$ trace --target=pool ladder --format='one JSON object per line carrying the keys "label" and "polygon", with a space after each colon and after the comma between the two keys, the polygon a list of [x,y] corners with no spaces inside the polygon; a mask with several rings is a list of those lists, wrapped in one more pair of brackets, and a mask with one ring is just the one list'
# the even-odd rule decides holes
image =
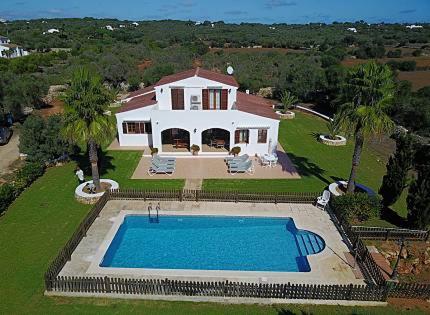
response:
{"label": "pool ladder", "polygon": [[153,213],[151,214],[152,209],[153,211],[152,204],[151,202],[148,207],[148,214],[149,222],[152,223],[159,223],[159,210],[161,209],[160,207],[160,203],[158,203],[155,209],[156,213]]}

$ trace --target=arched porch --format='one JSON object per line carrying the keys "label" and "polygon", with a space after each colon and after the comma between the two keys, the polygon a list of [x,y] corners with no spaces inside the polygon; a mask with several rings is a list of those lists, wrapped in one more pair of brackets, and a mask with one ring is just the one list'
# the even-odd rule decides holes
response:
{"label": "arched porch", "polygon": [[170,129],[163,130],[161,134],[162,150],[164,152],[189,152],[190,148],[190,134],[188,130],[177,128],[168,128]]}
{"label": "arched porch", "polygon": [[220,128],[211,128],[203,131],[202,134],[202,152],[223,152],[228,153],[230,149],[230,131]]}

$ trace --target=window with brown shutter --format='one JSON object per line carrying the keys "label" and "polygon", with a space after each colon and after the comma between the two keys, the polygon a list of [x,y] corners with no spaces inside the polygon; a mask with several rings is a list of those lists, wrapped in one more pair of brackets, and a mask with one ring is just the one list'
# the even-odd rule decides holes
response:
{"label": "window with brown shutter", "polygon": [[171,91],[171,95],[172,109],[175,110],[183,110],[184,108],[184,89],[180,88],[172,88]]}
{"label": "window with brown shutter", "polygon": [[249,130],[247,129],[240,129],[235,131],[235,143],[249,143]]}
{"label": "window with brown shutter", "polygon": [[209,108],[209,93],[208,89],[202,89],[202,104],[203,110],[208,110]]}
{"label": "window with brown shutter", "polygon": [[222,89],[221,92],[221,110],[227,110],[228,102],[228,90],[226,89]]}
{"label": "window with brown shutter", "polygon": [[122,123],[123,130],[123,134],[151,134],[152,132],[151,122],[134,121],[126,121]]}
{"label": "window with brown shutter", "polygon": [[267,143],[267,129],[259,129],[258,132],[258,143]]}

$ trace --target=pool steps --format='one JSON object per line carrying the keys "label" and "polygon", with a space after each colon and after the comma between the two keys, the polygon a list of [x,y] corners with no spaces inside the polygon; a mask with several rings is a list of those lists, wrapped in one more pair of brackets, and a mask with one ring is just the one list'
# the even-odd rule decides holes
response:
{"label": "pool steps", "polygon": [[295,235],[296,239],[300,252],[302,256],[306,256],[318,253],[324,248],[324,245],[322,241],[317,235],[313,234],[306,233],[300,233],[300,232]]}

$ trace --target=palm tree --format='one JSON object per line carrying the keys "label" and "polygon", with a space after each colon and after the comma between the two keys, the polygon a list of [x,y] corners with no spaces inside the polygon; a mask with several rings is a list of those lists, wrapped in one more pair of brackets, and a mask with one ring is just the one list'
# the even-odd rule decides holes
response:
{"label": "palm tree", "polygon": [[284,113],[289,109],[299,102],[298,98],[289,91],[287,90],[286,90],[282,93],[281,97],[281,101],[284,107],[283,106],[283,111]]}
{"label": "palm tree", "polygon": [[394,126],[393,120],[387,115],[387,110],[393,101],[395,87],[392,73],[388,66],[384,65],[380,65],[375,62],[370,62],[349,71],[344,88],[344,93],[342,97],[344,101],[337,115],[337,120],[340,128],[348,134],[353,135],[355,142],[350,175],[348,182],[347,192],[354,192],[356,175],[365,139],[370,136],[378,135],[392,130]]}
{"label": "palm tree", "polygon": [[98,168],[98,159],[97,148],[111,139],[115,132],[115,125],[110,116],[104,114],[109,104],[113,99],[113,95],[104,87],[99,76],[92,74],[86,68],[81,68],[73,73],[70,87],[66,92],[64,97],[65,109],[63,135],[74,143],[87,144],[91,166],[93,182],[98,190],[100,190],[100,180]]}

